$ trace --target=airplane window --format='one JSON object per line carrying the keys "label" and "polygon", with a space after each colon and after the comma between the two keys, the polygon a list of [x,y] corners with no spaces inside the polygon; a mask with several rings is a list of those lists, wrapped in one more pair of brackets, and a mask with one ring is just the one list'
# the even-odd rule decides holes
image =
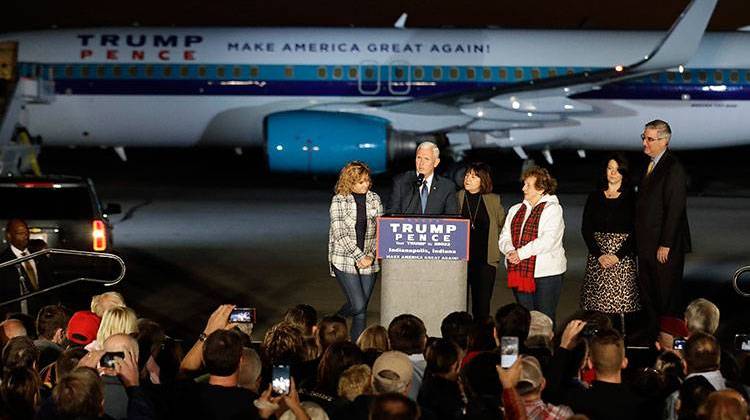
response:
{"label": "airplane window", "polygon": [[442,68],[440,67],[434,67],[432,70],[432,78],[436,80],[438,80],[442,79]]}
{"label": "airplane window", "polygon": [[706,83],[707,79],[707,75],[706,71],[699,71],[698,74],[699,81],[702,83]]}
{"label": "airplane window", "polygon": [[739,81],[739,76],[738,71],[734,70],[730,72],[730,76],[729,77],[731,82],[734,83],[738,83]]}
{"label": "airplane window", "polygon": [[189,74],[189,68],[186,66],[180,66],[180,76],[183,77],[187,77]]}
{"label": "airplane window", "polygon": [[365,68],[365,79],[370,80],[374,79],[375,72],[373,67],[369,66],[370,67]]}
{"label": "airplane window", "polygon": [[691,72],[686,70],[682,74],[682,80],[685,82],[690,82],[692,78],[692,74]]}
{"label": "airplane window", "polygon": [[73,70],[72,66],[69,65],[64,68],[64,74],[66,78],[72,78],[73,74]]}
{"label": "airplane window", "polygon": [[287,78],[293,78],[294,76],[294,68],[291,66],[286,66],[284,70],[284,76]]}
{"label": "airplane window", "polygon": [[498,74],[500,79],[502,80],[506,80],[507,78],[507,70],[504,68],[500,68]]}
{"label": "airplane window", "polygon": [[395,79],[399,80],[403,80],[404,78],[404,71],[402,67],[397,67],[394,69],[394,73]]}
{"label": "airplane window", "polygon": [[358,69],[355,67],[350,67],[348,70],[349,75],[349,79],[356,79],[358,76]]}
{"label": "airplane window", "polygon": [[675,73],[673,72],[667,72],[667,78],[668,82],[673,83],[675,80]]}
{"label": "airplane window", "polygon": [[557,70],[554,68],[549,68],[547,71],[549,77],[556,77],[557,75]]}
{"label": "airplane window", "polygon": [[716,70],[714,73],[714,78],[715,82],[722,82],[723,80],[723,72],[720,70]]}
{"label": "airplane window", "polygon": [[150,78],[153,77],[154,69],[152,65],[146,65],[145,69],[144,70],[146,77]]}
{"label": "airplane window", "polygon": [[242,68],[239,66],[233,66],[232,71],[232,77],[234,78],[238,78],[242,77]]}
{"label": "airplane window", "polygon": [[514,71],[514,78],[517,80],[522,80],[523,78],[523,69],[521,68],[516,68]]}
{"label": "airplane window", "polygon": [[422,67],[418,67],[414,68],[414,78],[417,80],[422,80],[424,76],[424,71]]}
{"label": "airplane window", "polygon": [[253,66],[251,67],[250,68],[250,77],[257,78],[259,75],[259,69],[257,66]]}
{"label": "airplane window", "polygon": [[655,73],[651,75],[651,78],[653,82],[659,82],[660,80],[660,73]]}
{"label": "airplane window", "polygon": [[341,79],[343,76],[343,69],[340,67],[335,67],[333,70],[333,77],[336,79]]}
{"label": "airplane window", "polygon": [[539,79],[540,77],[540,70],[538,69],[533,69],[531,70],[532,78],[535,79]]}
{"label": "airplane window", "polygon": [[90,70],[88,66],[83,66],[81,69],[81,76],[85,78],[89,77],[90,71]]}
{"label": "airplane window", "polygon": [[216,76],[220,78],[224,78],[226,72],[224,67],[217,67],[216,70]]}
{"label": "airplane window", "polygon": [[457,68],[453,67],[449,69],[449,75],[451,79],[457,79],[459,76],[459,71]]}
{"label": "airplane window", "polygon": [[323,79],[327,78],[327,71],[326,67],[320,66],[322,67],[318,67],[317,72],[317,76],[319,79]]}
{"label": "airplane window", "polygon": [[112,70],[112,72],[113,76],[118,78],[121,77],[122,73],[122,70],[120,66],[119,65],[115,65]]}
{"label": "airplane window", "polygon": [[170,66],[165,66],[162,71],[164,77],[171,77],[172,75],[172,67]]}
{"label": "airplane window", "polygon": [[566,75],[570,75],[568,76],[575,74],[575,71],[571,68],[567,68],[566,71]]}
{"label": "airplane window", "polygon": [[491,79],[492,75],[491,73],[491,69],[487,68],[483,68],[482,71],[482,77],[484,80],[488,80]]}
{"label": "airplane window", "polygon": [[131,77],[136,77],[137,75],[137,67],[135,66],[130,66],[128,69],[128,75]]}
{"label": "airplane window", "polygon": [[476,77],[476,70],[473,68],[467,68],[466,71],[466,75],[467,79],[472,80],[474,80]]}

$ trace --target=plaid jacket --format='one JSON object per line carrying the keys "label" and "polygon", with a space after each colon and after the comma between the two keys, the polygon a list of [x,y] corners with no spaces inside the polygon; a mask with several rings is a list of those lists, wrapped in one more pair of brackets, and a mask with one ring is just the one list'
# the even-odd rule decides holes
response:
{"label": "plaid jacket", "polygon": [[[376,248],[376,218],[384,213],[380,197],[372,191],[368,191],[366,195],[366,204],[367,226],[365,234],[364,250],[358,248],[355,229],[357,213],[356,204],[354,198],[351,194],[345,196],[341,195],[334,195],[330,208],[330,220],[328,254],[329,268],[331,276],[334,275],[331,265],[346,273],[357,273],[356,262],[364,256],[375,257]],[[359,274],[372,274],[380,270],[376,259],[371,266],[364,269],[359,270]]]}

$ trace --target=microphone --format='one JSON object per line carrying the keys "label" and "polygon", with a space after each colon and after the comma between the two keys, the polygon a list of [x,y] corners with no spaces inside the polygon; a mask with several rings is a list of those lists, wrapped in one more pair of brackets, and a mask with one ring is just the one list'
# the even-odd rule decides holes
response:
{"label": "microphone", "polygon": [[417,179],[416,183],[417,187],[421,187],[424,182],[425,177],[424,174],[420,173],[417,175]]}

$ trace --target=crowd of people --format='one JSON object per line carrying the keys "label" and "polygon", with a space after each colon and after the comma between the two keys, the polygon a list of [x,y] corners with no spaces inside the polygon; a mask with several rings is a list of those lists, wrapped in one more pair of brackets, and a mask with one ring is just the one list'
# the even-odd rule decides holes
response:
{"label": "crowd of people", "polygon": [[[449,313],[441,323],[441,338],[429,337],[421,319],[411,314],[401,314],[386,326],[370,325],[353,341],[345,318],[335,315],[321,317],[311,305],[301,304],[291,308],[257,341],[253,341],[252,323],[231,323],[232,304],[222,305],[208,316],[202,332],[189,350],[167,335],[158,323],[137,316],[117,291],[94,296],[90,308],[72,313],[60,304],[42,307],[34,319],[21,313],[10,314],[0,325],[2,376],[0,383],[0,419],[153,419],[182,418],[221,419],[565,419],[747,419],[750,370],[747,353],[721,347],[714,335],[721,319],[718,307],[703,298],[690,303],[683,316],[661,324],[658,341],[652,349],[628,348],[609,317],[600,312],[581,310],[560,325],[556,334],[550,317],[514,302],[500,307],[493,317],[475,318],[466,311]],[[518,351],[504,368],[503,336],[520,338]],[[288,386],[280,391],[273,385],[286,379]],[[682,348],[673,346],[680,336],[686,338]]]}

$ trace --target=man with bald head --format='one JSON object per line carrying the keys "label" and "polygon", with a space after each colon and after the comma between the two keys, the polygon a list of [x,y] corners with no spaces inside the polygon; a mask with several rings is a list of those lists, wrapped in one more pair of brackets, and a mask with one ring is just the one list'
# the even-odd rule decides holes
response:
{"label": "man with bald head", "polygon": [[4,347],[10,339],[21,336],[27,336],[27,331],[21,321],[16,319],[8,319],[0,323],[0,344]]}
{"label": "man with bald head", "polygon": [[[33,291],[49,286],[52,274],[46,259],[38,257],[0,270],[0,301],[8,300]],[[0,262],[10,261],[30,254],[28,247],[30,234],[29,229],[25,221],[21,219],[10,219],[5,228],[5,240],[8,246],[0,255]],[[23,312],[35,317],[39,309],[50,301],[49,297],[44,295],[0,308],[4,312]]]}

